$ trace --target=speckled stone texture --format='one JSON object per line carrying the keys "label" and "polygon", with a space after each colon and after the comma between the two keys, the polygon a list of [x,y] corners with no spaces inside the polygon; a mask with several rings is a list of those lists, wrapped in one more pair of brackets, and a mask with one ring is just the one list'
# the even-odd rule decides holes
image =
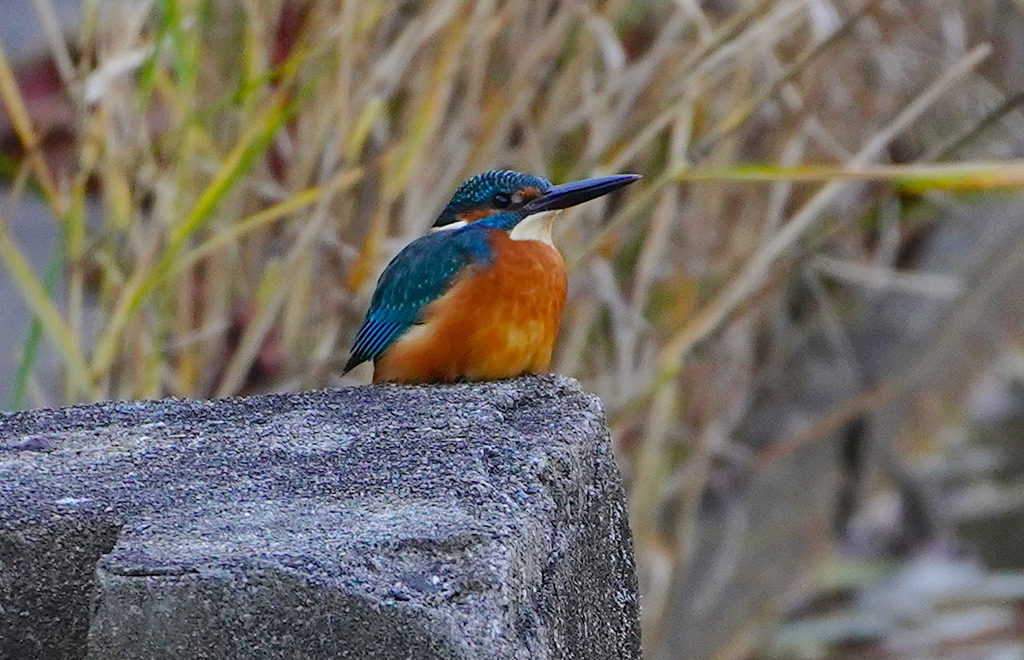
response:
{"label": "speckled stone texture", "polygon": [[111,403],[0,416],[0,659],[252,658],[546,658],[627,659],[640,657],[636,579],[622,487],[599,403],[566,377],[542,377],[471,386],[425,387],[369,387],[226,400]]}

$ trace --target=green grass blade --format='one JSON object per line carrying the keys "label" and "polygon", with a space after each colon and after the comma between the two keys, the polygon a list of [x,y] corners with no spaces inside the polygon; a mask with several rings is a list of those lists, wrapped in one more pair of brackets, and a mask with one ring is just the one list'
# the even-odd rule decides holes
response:
{"label": "green grass blade", "polygon": [[782,167],[750,165],[718,169],[689,169],[676,173],[676,181],[774,182],[778,181],[801,182],[826,182],[834,180],[854,180],[887,182],[904,192],[921,192],[925,190],[966,191],[1016,189],[1024,188],[1024,161],[1007,161],[1003,162],[966,162],[930,165],[844,167],[816,166]]}
{"label": "green grass blade", "polygon": [[104,373],[109,369],[121,336],[131,316],[139,307],[148,294],[162,282],[175,266],[187,242],[200,227],[209,220],[226,194],[236,186],[257,158],[262,154],[276,133],[295,112],[305,95],[289,91],[287,84],[283,84],[264,112],[239,139],[185,218],[170,231],[167,245],[153,267],[149,269],[141,268],[134,273],[122,293],[98,342],[93,361],[93,368],[96,373]]}
{"label": "green grass blade", "polygon": [[[37,359],[43,331],[43,327],[39,317],[34,315],[30,323],[30,327],[24,341],[17,370],[14,377],[8,403],[8,410],[18,410],[23,407],[28,383]],[[46,294],[52,299],[60,275],[64,266],[64,251],[61,245],[56,245],[49,259],[44,277],[44,286]]]}
{"label": "green grass blade", "polygon": [[94,389],[85,357],[77,340],[51,296],[45,284],[41,282],[32,270],[30,263],[12,239],[5,223],[0,222],[0,257],[17,286],[30,310],[41,323],[43,330],[49,335],[59,352],[67,370],[69,378],[79,395],[92,398]]}

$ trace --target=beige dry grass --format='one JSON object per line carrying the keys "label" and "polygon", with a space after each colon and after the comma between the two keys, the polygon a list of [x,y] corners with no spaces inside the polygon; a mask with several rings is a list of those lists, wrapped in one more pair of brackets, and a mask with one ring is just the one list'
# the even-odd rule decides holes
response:
{"label": "beige dry grass", "polygon": [[[630,489],[632,517],[647,598],[644,616],[652,648],[663,617],[662,577],[685,561],[685,541],[708,477],[708,467],[750,405],[754,375],[769,360],[757,347],[784,327],[788,280],[804,270],[856,285],[880,272],[891,280],[906,218],[891,205],[903,199],[926,204],[928,191],[1020,187],[1022,164],[1003,162],[1016,153],[1021,119],[1006,91],[1015,82],[998,62],[1022,42],[1001,27],[1012,3],[805,0],[530,2],[487,0],[344,2],[168,0],[133,3],[92,0],[86,10],[74,53],[50,29],[49,45],[75,110],[76,158],[60,172],[33,147],[42,139],[0,47],[0,93],[26,150],[12,183],[18,192],[30,181],[50,203],[62,237],[65,299],[55,301],[0,223],[0,254],[60,355],[65,383],[56,403],[105,398],[230,395],[255,389],[283,390],[365,381],[365,373],[343,382],[334,377],[381,269],[401,246],[424,231],[459,180],[478,171],[508,166],[561,181],[614,172],[642,172],[645,181],[615,198],[573,210],[562,218],[555,238],[574,271],[555,368],[578,378],[605,401]],[[90,194],[101,199],[101,224],[88,225],[84,208]],[[682,496],[682,513],[666,528],[665,508]],[[827,268],[807,268],[809,254],[825,255]]]}

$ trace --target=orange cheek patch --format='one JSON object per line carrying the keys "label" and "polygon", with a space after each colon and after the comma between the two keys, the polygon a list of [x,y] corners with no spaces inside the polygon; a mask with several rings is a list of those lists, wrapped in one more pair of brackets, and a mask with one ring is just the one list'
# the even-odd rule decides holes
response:
{"label": "orange cheek patch", "polygon": [[492,209],[480,208],[458,214],[457,220],[468,224],[486,218],[493,214]]}
{"label": "orange cheek patch", "polygon": [[533,199],[540,195],[540,190],[533,186],[527,186],[513,194],[513,200],[517,205]]}

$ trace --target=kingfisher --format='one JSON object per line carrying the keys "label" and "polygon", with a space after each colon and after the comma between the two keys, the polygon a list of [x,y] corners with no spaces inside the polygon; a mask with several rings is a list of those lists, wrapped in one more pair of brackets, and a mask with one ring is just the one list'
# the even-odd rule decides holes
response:
{"label": "kingfisher", "polygon": [[548,371],[566,297],[568,271],[552,240],[552,222],[558,211],[605,195],[639,179],[640,175],[622,174],[555,185],[543,178],[508,170],[480,173],[460,185],[427,234],[410,243],[396,255],[380,276],[365,318],[356,335],[345,372],[366,361],[374,361],[373,383],[389,382],[407,384],[497,380]]}

